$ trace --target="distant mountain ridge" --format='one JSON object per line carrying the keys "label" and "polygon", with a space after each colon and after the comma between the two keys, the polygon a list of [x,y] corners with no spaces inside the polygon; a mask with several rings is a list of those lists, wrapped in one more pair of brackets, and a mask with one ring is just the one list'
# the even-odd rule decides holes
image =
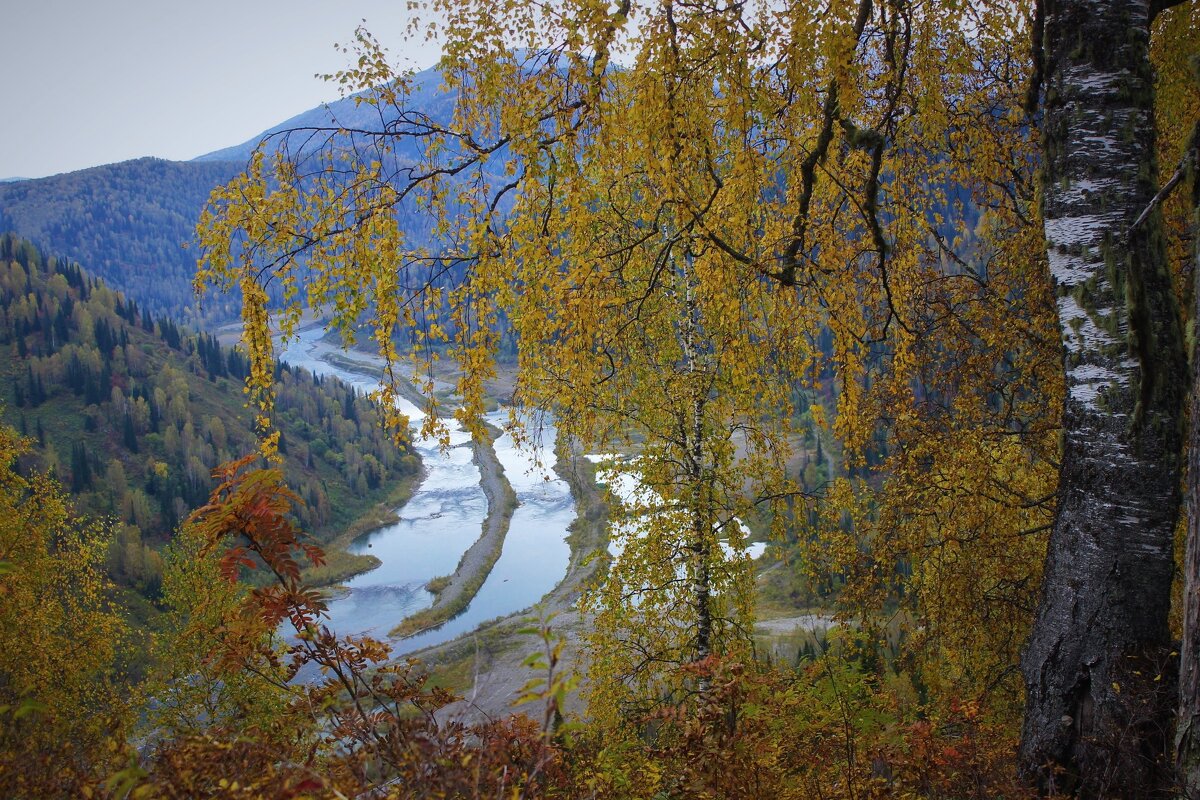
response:
{"label": "distant mountain ridge", "polygon": [[227,318],[233,315],[233,299],[202,312],[189,286],[196,269],[196,253],[183,247],[192,237],[199,214],[213,188],[235,176],[242,165],[230,162],[191,163],[144,158],[37,179],[0,184],[0,232],[16,233],[47,250],[89,265],[95,275],[119,290],[127,293],[149,312],[197,324],[206,318]]}
{"label": "distant mountain ridge", "polygon": [[[296,115],[239,144],[213,151],[197,157],[192,162],[234,161],[244,163],[261,142],[288,130],[317,128],[378,129],[381,125],[380,112],[375,106],[357,101],[364,93],[357,93],[313,108]],[[453,96],[443,90],[441,74],[435,67],[413,74],[407,104],[438,120],[448,120],[453,110]]]}
{"label": "distant mountain ridge", "polygon": [[[143,158],[42,178],[0,183],[0,232],[16,233],[44,249],[88,265],[94,275],[133,298],[146,310],[208,329],[238,317],[240,306],[237,296],[208,296],[199,302],[190,288],[196,270],[197,252],[184,246],[193,239],[195,226],[212,190],[238,174],[259,142],[272,134],[298,127],[350,128],[382,125],[379,110],[350,96],[303,112],[242,143],[208,153],[186,162]],[[413,75],[409,106],[440,120],[450,117],[454,98],[442,89],[440,72],[432,68]],[[427,232],[414,229],[414,235],[425,236]]]}

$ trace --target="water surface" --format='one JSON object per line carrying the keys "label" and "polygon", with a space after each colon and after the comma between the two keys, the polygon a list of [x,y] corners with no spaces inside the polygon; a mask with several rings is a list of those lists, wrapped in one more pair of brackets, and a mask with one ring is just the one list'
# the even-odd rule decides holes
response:
{"label": "water surface", "polygon": [[[413,403],[401,398],[398,407],[414,421],[413,445],[422,459],[426,475],[408,502],[397,511],[401,520],[358,537],[348,549],[356,553],[368,553],[380,559],[382,566],[344,582],[348,593],[330,602],[328,627],[340,635],[365,633],[383,639],[403,618],[432,605],[432,595],[423,588],[432,578],[452,574],[465,550],[480,536],[489,505],[480,485],[480,470],[473,462],[470,436],[454,419],[446,420],[451,440],[448,451],[415,433],[423,414]],[[449,640],[487,620],[507,615],[536,603],[564,577],[569,561],[569,548],[565,539],[576,510],[567,484],[536,463],[534,453],[517,447],[507,432],[494,443],[497,456],[519,500],[499,559],[467,610],[438,629],[391,643],[397,654]],[[320,341],[323,329],[317,326],[301,332],[281,353],[280,359],[323,376],[335,376],[366,393],[378,387],[378,359],[359,353],[347,354]],[[542,430],[542,460],[553,461],[554,428],[549,425]],[[508,413],[502,410],[489,416],[490,423],[504,425]],[[363,365],[361,372],[348,368],[343,361],[349,356]],[[341,356],[336,366],[325,359],[335,353]]]}

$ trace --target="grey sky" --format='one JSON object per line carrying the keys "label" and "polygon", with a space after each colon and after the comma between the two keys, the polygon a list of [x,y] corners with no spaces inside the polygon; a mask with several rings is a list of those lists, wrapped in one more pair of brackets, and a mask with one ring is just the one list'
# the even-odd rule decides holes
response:
{"label": "grey sky", "polygon": [[406,45],[401,40],[411,15],[404,0],[0,0],[0,177],[36,177],[148,155],[181,160],[241,142],[288,117],[338,96],[337,88],[314,77],[346,66],[350,57],[334,50],[334,42],[350,42],[361,19],[402,65],[423,68],[434,64],[438,55],[434,44]]}

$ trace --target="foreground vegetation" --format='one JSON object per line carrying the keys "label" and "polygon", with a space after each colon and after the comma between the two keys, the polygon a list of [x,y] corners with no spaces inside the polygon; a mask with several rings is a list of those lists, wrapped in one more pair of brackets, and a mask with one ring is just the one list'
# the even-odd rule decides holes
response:
{"label": "foreground vegetation", "polygon": [[[322,557],[287,521],[296,498],[282,486],[277,470],[251,470],[247,460],[225,467],[211,501],[194,515],[170,553],[163,592],[171,612],[155,644],[156,666],[135,695],[112,679],[129,633],[107,599],[113,587],[101,568],[105,531],[70,515],[62,490],[46,478],[23,479],[6,467],[1,475],[0,587],[7,599],[0,636],[0,667],[7,677],[0,696],[0,791],[15,797],[347,797],[374,790],[382,796],[439,798],[507,795],[573,797],[726,797],[907,796],[916,791],[939,796],[1021,796],[1005,768],[1012,742],[968,703],[930,714],[930,707],[896,705],[903,675],[858,657],[869,649],[852,640],[787,672],[711,658],[687,669],[710,690],[680,698],[635,722],[645,733],[645,741],[606,739],[597,729],[564,722],[558,712],[574,681],[564,672],[553,624],[529,628],[531,680],[522,699],[535,707],[538,721],[522,715],[466,727],[438,722],[434,712],[452,699],[411,665],[385,664],[386,646],[367,640],[339,640],[316,626],[323,601],[303,589],[298,564]],[[252,553],[274,580],[251,592],[234,579]],[[326,678],[313,686],[287,681],[305,663],[325,667]],[[10,430],[0,430],[0,452],[10,462],[26,445]],[[283,650],[271,640],[279,624],[295,625],[302,634]],[[154,746],[140,758],[131,744],[148,723]],[[30,660],[25,649],[31,640],[44,646],[42,659]]]}

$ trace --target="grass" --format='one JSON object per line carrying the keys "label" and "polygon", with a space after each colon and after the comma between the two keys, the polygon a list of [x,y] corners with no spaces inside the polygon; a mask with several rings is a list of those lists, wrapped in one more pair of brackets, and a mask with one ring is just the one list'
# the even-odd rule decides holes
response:
{"label": "grass", "polygon": [[326,562],[320,567],[308,567],[303,570],[303,578],[306,584],[312,587],[323,587],[340,583],[354,576],[377,568],[382,563],[377,557],[367,554],[356,554],[341,550],[326,553]]}
{"label": "grass", "polygon": [[452,579],[452,575],[445,575],[433,578],[425,585],[425,589],[429,592],[435,595],[441,594],[450,584]]}
{"label": "grass", "polygon": [[[436,671],[429,673],[425,689],[441,688],[457,696],[463,696],[474,684],[476,665],[479,656],[475,654],[465,654],[451,661],[440,662]],[[486,669],[486,663],[478,668]]]}
{"label": "grass", "polygon": [[500,657],[524,645],[531,653],[538,646],[533,637],[515,633],[524,623],[519,620],[506,624],[492,624],[462,637],[440,651],[430,660],[422,664],[428,671],[428,687],[441,687],[459,696],[466,696],[475,684],[476,676],[489,672]]}

